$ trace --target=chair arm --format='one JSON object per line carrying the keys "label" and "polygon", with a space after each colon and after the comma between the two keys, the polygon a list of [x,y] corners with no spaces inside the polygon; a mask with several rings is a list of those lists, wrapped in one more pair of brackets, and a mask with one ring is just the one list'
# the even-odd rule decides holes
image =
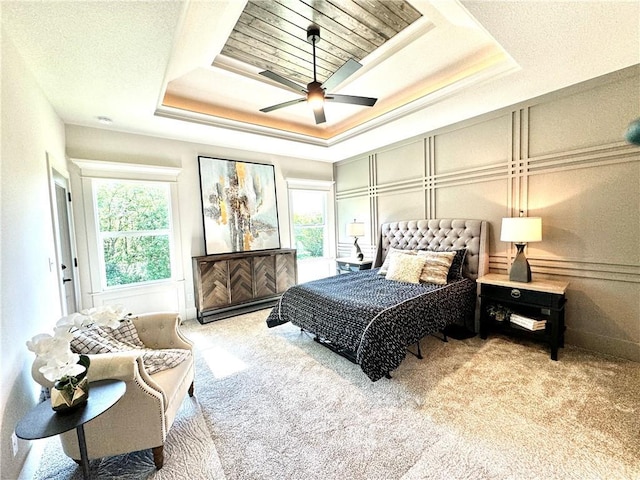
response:
{"label": "chair arm", "polygon": [[141,314],[132,318],[139,337],[146,347],[154,349],[171,348],[177,348],[191,350],[193,349],[193,343],[188,340],[180,331],[180,318],[178,314],[167,312]]}
{"label": "chair arm", "polygon": [[145,370],[141,351],[127,351],[125,352],[119,352],[90,355],[89,356],[91,362],[88,373],[89,382],[93,381],[109,379],[115,379],[122,380],[126,382],[134,382],[142,389],[148,391],[154,391],[162,397],[163,405],[167,405],[167,399],[164,391]]}
{"label": "chair arm", "polygon": [[142,352],[138,351],[124,351],[122,352],[117,352],[88,355],[90,359],[90,365],[88,371],[88,375],[89,381],[94,381],[108,379],[116,379],[126,381],[133,381],[138,376],[140,376],[140,369],[137,363],[137,358],[141,356]]}
{"label": "chair arm", "polygon": [[[167,399],[164,391],[145,370],[142,357],[142,352],[138,351],[112,352],[111,353],[93,354],[88,355],[90,359],[90,364],[87,376],[90,382],[95,381],[109,379],[115,379],[122,380],[126,382],[135,382],[141,388],[148,392],[155,391],[154,395],[162,397],[163,406],[167,404]],[[52,388],[54,384],[43,376],[38,369],[45,363],[40,359],[36,358],[32,365],[32,376],[36,382],[45,387]]]}
{"label": "chair arm", "polygon": [[[119,379],[125,381],[131,381],[140,375],[136,359],[141,356],[141,352],[129,351],[119,352],[96,354],[89,354],[90,364],[87,374],[89,381],[94,381],[106,379]],[[48,388],[52,388],[55,383],[45,378],[39,369],[45,363],[41,358],[36,358],[33,363],[31,371],[33,379],[39,384]]]}

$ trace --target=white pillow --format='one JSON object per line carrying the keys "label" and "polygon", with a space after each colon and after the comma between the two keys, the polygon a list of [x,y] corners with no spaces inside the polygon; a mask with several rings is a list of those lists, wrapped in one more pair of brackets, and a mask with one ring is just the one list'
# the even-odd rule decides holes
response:
{"label": "white pillow", "polygon": [[385,278],[389,280],[416,284],[420,282],[420,278],[424,265],[424,258],[416,255],[404,255],[401,254],[392,256],[389,265],[388,271]]}
{"label": "white pillow", "polygon": [[425,261],[423,269],[419,280],[426,283],[441,284],[447,284],[447,276],[456,253],[455,251],[445,252],[438,252],[422,250],[418,252],[418,257],[423,257]]}
{"label": "white pillow", "polygon": [[389,251],[388,251],[384,261],[377,274],[383,275],[387,275],[386,274],[388,270],[391,259],[394,255],[416,255],[416,251],[412,250],[404,250],[392,248],[389,248]]}

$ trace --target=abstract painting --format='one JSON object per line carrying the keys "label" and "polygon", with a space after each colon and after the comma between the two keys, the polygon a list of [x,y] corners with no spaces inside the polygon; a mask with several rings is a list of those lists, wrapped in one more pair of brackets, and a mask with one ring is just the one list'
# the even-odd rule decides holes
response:
{"label": "abstract painting", "polygon": [[280,248],[274,166],[270,165],[198,156],[206,254],[237,252]]}

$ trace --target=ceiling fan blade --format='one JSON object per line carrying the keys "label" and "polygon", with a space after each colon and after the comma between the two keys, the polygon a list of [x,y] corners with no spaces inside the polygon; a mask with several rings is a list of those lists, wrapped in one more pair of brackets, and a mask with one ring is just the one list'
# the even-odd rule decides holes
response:
{"label": "ceiling fan blade", "polygon": [[314,109],[315,120],[317,125],[318,124],[325,123],[326,119],[323,106],[318,109]]}
{"label": "ceiling fan blade", "polygon": [[352,59],[349,59],[324,82],[322,86],[326,91],[330,91],[351,75],[361,68],[362,66],[360,63]]}
{"label": "ceiling fan blade", "polygon": [[325,97],[325,101],[330,101],[339,103],[343,103],[359,105],[367,106],[371,107],[377,102],[377,98],[366,97],[346,95],[330,94]]}
{"label": "ceiling fan blade", "polygon": [[268,107],[259,110],[263,112],[267,113],[272,111],[290,106],[306,101],[306,98],[299,98],[301,99],[297,99],[285,102]]}
{"label": "ceiling fan blade", "polygon": [[297,92],[301,92],[306,93],[307,91],[305,87],[287,79],[273,72],[267,70],[258,73],[279,83],[288,87]]}

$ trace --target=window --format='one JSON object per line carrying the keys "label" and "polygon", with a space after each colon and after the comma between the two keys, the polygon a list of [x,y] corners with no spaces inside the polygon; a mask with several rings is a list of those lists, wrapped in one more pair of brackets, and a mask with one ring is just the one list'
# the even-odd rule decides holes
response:
{"label": "window", "polygon": [[320,191],[292,190],[291,193],[293,233],[295,241],[295,247],[297,250],[297,259],[302,260],[310,258],[320,258],[325,256],[326,248],[328,244],[328,235],[326,229],[326,193]]}
{"label": "window", "polygon": [[93,192],[96,217],[98,248],[103,285],[108,288],[169,279],[172,279],[172,266],[171,197],[168,183],[118,180],[93,179]]}
{"label": "window", "polygon": [[335,273],[335,267],[333,259],[332,227],[333,223],[333,212],[331,200],[331,182],[318,182],[288,179],[289,190],[290,219],[292,238],[292,244],[297,251],[298,273],[298,282],[301,283],[315,279],[329,276]]}

